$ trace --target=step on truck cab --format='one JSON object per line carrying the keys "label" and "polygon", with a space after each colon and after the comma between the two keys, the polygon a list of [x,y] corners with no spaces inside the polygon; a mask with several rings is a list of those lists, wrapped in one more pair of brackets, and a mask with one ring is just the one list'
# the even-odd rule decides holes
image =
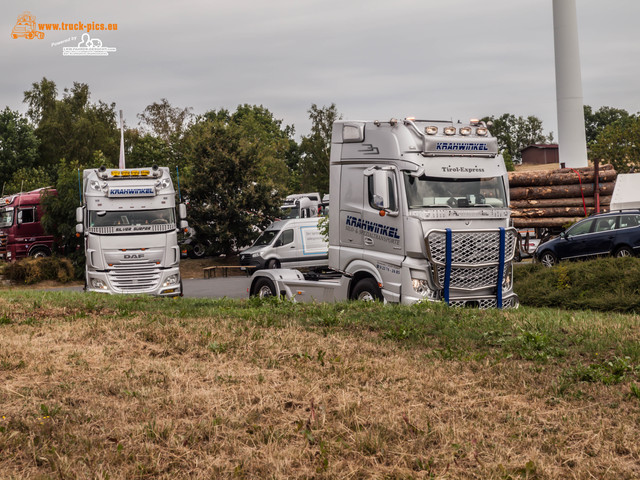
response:
{"label": "step on truck cab", "polygon": [[83,171],[83,206],[76,210],[77,232],[84,235],[86,260],[86,290],[107,293],[143,293],[161,296],[177,296],[182,294],[182,285],[179,268],[180,250],[177,239],[178,230],[187,228],[185,205],[179,203],[176,216],[175,192],[168,168],[155,166],[150,168],[130,169],[111,169],[103,167]]}
{"label": "step on truck cab", "polygon": [[254,275],[250,289],[252,295],[283,295],[295,301],[337,301],[349,299],[377,299],[389,302],[409,304],[421,301],[446,301],[449,305],[487,307],[518,307],[518,296],[513,292],[512,267],[516,243],[516,230],[510,226],[507,172],[495,138],[490,135],[485,124],[475,120],[466,124],[408,118],[404,120],[376,121],[338,121],[333,125],[330,161],[330,194],[332,205],[329,229],[329,273],[325,275],[305,275],[294,269],[262,270]]}

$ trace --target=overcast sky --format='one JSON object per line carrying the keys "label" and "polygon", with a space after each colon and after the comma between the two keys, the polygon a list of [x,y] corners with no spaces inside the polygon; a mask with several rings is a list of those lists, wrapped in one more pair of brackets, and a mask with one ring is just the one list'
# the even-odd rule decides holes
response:
{"label": "overcast sky", "polygon": [[[123,109],[129,127],[137,125],[136,115],[151,103],[166,97],[173,106],[192,107],[195,114],[222,107],[234,111],[238,104],[262,104],[286,125],[296,125],[296,139],[309,132],[308,108],[314,103],[320,106],[335,103],[343,118],[369,120],[413,116],[424,119],[462,119],[507,113],[541,118],[546,132],[557,134],[552,12],[551,0],[386,0],[278,0],[210,1],[119,0],[101,1],[3,0],[0,8],[0,54],[0,105],[25,112],[22,93],[43,77],[55,81],[60,92],[75,81],[89,84],[93,101],[116,102],[116,109]],[[640,0],[577,0],[577,8],[584,102],[596,108],[605,105],[622,108],[634,113],[640,111]],[[63,56],[63,47],[77,47],[82,32],[45,31],[45,39],[11,38],[12,29],[23,10],[31,11],[38,23],[117,23],[117,31],[90,32],[91,37],[101,39],[103,46],[117,49],[105,57]],[[79,39],[55,45],[73,36]]]}

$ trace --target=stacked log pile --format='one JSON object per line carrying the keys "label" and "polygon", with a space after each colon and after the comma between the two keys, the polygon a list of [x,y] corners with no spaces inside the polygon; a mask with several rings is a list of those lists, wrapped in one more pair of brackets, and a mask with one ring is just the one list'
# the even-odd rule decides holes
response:
{"label": "stacked log pile", "polygon": [[[595,171],[593,167],[574,169],[565,168],[548,171],[532,171],[510,172],[509,177],[512,217],[515,228],[554,228],[575,222],[596,212],[595,202],[596,184]],[[608,211],[617,175],[612,165],[599,166],[598,185],[600,212]]]}

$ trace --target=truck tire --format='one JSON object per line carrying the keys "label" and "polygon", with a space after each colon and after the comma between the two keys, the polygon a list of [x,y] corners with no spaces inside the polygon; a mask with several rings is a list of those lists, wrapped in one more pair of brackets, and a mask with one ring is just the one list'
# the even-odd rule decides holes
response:
{"label": "truck tire", "polygon": [[275,259],[268,260],[266,268],[269,269],[276,269],[280,268],[280,263],[279,261]]}
{"label": "truck tire", "polygon": [[262,298],[276,296],[276,289],[274,283],[268,278],[262,277],[257,280],[254,286],[251,296]]}
{"label": "truck tire", "polygon": [[368,301],[373,301],[378,300],[382,302],[383,298],[377,283],[373,278],[368,277],[362,279],[358,281],[353,290],[351,296],[351,300]]}
{"label": "truck tire", "polygon": [[39,247],[30,252],[30,256],[34,258],[42,258],[50,256],[50,252],[45,248]]}
{"label": "truck tire", "polygon": [[206,248],[204,244],[200,243],[194,243],[188,251],[188,256],[193,259],[199,259],[204,257],[206,253]]}

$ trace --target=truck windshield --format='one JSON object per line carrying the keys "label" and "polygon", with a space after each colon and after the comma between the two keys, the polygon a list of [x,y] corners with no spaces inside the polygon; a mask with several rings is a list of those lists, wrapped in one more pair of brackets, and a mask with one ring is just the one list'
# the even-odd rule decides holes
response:
{"label": "truck windshield", "polygon": [[13,220],[13,207],[9,208],[8,208],[0,210],[0,228],[3,228],[12,226]]}
{"label": "truck windshield", "polygon": [[90,211],[89,222],[89,227],[106,227],[126,225],[171,224],[175,224],[175,215],[173,207],[163,209],[150,210],[118,211]]}
{"label": "truck windshield", "polygon": [[404,172],[404,181],[409,209],[430,208],[474,208],[478,207],[495,208],[507,208],[506,194],[502,177],[470,178],[451,178],[422,176],[418,177],[413,176],[408,172]]}
{"label": "truck windshield", "polygon": [[253,246],[263,246],[271,244],[280,231],[278,230],[267,230],[262,233],[255,242]]}
{"label": "truck windshield", "polygon": [[284,219],[289,219],[300,218],[300,211],[299,207],[295,206],[282,206],[281,209],[282,215],[281,213],[281,218]]}

